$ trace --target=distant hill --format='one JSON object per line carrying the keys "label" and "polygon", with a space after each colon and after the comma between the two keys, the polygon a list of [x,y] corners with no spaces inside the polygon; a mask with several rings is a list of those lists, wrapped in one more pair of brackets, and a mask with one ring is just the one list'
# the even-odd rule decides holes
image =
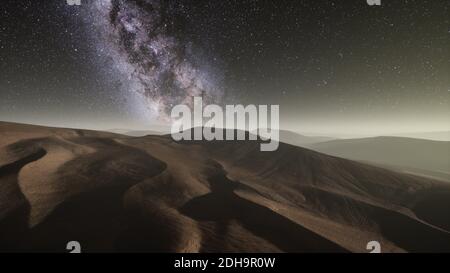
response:
{"label": "distant hill", "polygon": [[[407,172],[442,178],[450,177],[450,142],[442,141],[436,141],[399,137],[376,137],[371,138],[340,140],[336,140],[309,145],[308,147],[312,149],[326,154],[359,161],[364,161],[381,165],[384,167],[389,166]],[[423,173],[421,170],[428,171]]]}
{"label": "distant hill", "polygon": [[[291,131],[285,130],[279,130],[279,137],[274,139],[283,143],[292,145],[300,147],[307,147],[313,144],[323,142],[334,140],[335,139],[330,137],[316,136],[305,136]],[[224,139],[228,131],[234,131],[234,135],[238,132],[244,133],[247,139],[249,139],[249,135],[257,135],[257,131],[253,131],[250,133],[247,131],[227,129],[223,129]],[[193,130],[193,128],[187,130]]]}
{"label": "distant hill", "polygon": [[397,134],[393,136],[415,138],[432,140],[439,141],[450,141],[450,131],[441,131],[439,132],[431,132],[415,133],[411,133]]}
{"label": "distant hill", "polygon": [[141,137],[149,135],[164,135],[165,133],[163,132],[148,130],[144,131],[130,131],[123,133],[126,135],[136,137]]}
{"label": "distant hill", "polygon": [[[306,136],[292,131],[286,130],[279,130],[279,141],[288,144],[301,147],[306,147],[313,144],[323,142],[334,140],[335,140],[335,138],[322,136]],[[255,134],[256,131],[251,132]]]}
{"label": "distant hill", "polygon": [[286,130],[281,130],[279,131],[280,141],[284,143],[302,147],[317,143],[335,140],[335,138],[320,136],[306,136],[301,134]]}
{"label": "distant hill", "polygon": [[118,129],[112,129],[107,131],[111,132],[134,137],[141,137],[149,135],[163,135],[167,133],[166,131],[150,130],[136,130]]}

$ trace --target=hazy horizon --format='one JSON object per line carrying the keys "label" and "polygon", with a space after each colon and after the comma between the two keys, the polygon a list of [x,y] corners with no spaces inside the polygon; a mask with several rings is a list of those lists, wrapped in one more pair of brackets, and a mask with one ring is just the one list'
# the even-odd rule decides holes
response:
{"label": "hazy horizon", "polygon": [[[339,139],[351,139],[377,137],[387,136],[412,138],[439,141],[450,141],[450,130],[434,131],[428,131],[396,132],[376,134],[352,134],[334,133],[332,132],[328,133],[305,131],[299,131],[286,128],[281,128],[279,130],[288,131],[305,136],[312,137],[327,137]],[[23,121],[0,119],[0,122],[7,122],[40,126],[62,128],[80,129],[111,132],[118,131],[128,132],[139,131],[150,131],[166,133],[170,133],[170,125],[161,124],[154,124],[147,127],[128,127],[124,126],[114,127],[109,127],[105,125],[103,127],[68,125],[53,123],[38,123]]]}

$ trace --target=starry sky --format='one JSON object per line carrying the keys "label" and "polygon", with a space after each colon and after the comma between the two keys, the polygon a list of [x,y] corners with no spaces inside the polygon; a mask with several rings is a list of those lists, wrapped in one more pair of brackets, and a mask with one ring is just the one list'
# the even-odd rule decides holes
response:
{"label": "starry sky", "polygon": [[167,124],[172,105],[191,102],[191,96],[202,96],[207,103],[228,104],[280,104],[281,128],[304,133],[338,136],[391,134],[396,133],[442,131],[450,130],[450,2],[446,0],[382,0],[381,6],[369,6],[365,0],[155,0],[82,0],[82,6],[68,6],[65,0],[34,1],[30,0],[2,0],[0,6],[0,120],[68,127],[99,129],[146,129]]}

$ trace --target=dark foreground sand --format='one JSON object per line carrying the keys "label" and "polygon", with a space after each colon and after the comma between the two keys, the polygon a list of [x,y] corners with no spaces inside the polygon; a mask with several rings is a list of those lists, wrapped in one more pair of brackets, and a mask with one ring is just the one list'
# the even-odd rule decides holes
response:
{"label": "dark foreground sand", "polygon": [[398,173],[284,144],[275,152],[259,152],[259,142],[191,142],[177,143],[167,136],[151,136],[135,138],[109,133],[67,129],[59,129],[7,123],[0,123],[0,251],[66,251],[66,243],[73,240],[81,242],[84,251],[121,252],[131,251],[168,252],[367,252],[366,243],[375,240],[381,242],[383,252],[450,252],[450,186],[443,182]]}

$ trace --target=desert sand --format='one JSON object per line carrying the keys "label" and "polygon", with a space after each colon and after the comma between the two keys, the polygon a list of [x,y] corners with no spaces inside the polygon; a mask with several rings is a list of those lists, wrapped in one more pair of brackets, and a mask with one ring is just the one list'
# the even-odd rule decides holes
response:
{"label": "desert sand", "polygon": [[79,241],[84,252],[366,252],[366,246],[369,241],[380,241],[383,252],[450,252],[450,185],[442,181],[401,173],[362,163],[327,155],[282,143],[276,152],[260,152],[259,143],[254,141],[176,142],[169,136],[155,136],[133,137],[110,133],[82,130],[51,128],[0,122],[0,251],[67,252],[66,245],[69,241]]}

